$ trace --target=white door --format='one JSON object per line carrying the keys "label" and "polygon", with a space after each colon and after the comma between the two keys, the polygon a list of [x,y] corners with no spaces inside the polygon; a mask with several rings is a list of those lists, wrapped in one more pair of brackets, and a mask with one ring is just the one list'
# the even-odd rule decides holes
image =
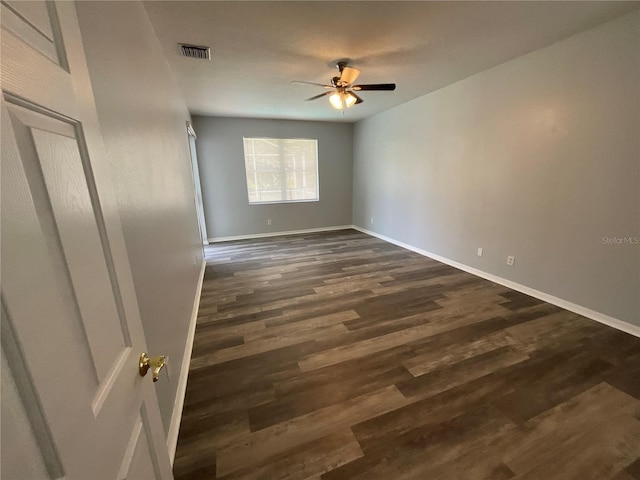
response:
{"label": "white door", "polygon": [[196,209],[201,236],[204,246],[209,244],[204,213],[202,194],[198,163],[196,149],[196,134],[190,122],[187,122],[187,127],[191,160],[192,164],[192,170],[194,181],[195,197]]}
{"label": "white door", "polygon": [[[68,3],[1,1],[2,43],[1,81],[2,97],[1,245],[2,301],[2,478],[129,479],[173,478],[151,375],[139,376],[138,359],[146,347],[117,208],[106,162],[74,4]],[[11,432],[14,438],[7,438],[4,431]]]}

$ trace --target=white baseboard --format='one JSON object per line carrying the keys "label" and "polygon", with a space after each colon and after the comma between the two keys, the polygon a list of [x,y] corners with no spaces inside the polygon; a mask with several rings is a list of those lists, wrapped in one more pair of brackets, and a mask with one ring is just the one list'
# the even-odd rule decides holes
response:
{"label": "white baseboard", "polygon": [[335,226],[315,228],[299,230],[286,231],[252,234],[235,236],[219,237],[208,238],[210,243],[214,243],[228,241],[261,238],[277,236],[301,234],[349,229],[355,228],[351,225],[343,225],[341,226]]}
{"label": "white baseboard", "polygon": [[167,437],[167,446],[172,466],[175,456],[186,391],[187,382],[197,320],[198,310],[203,283],[206,264],[206,260],[203,258],[198,282],[196,290],[190,322],[180,374],[170,425]]}
{"label": "white baseboard", "polygon": [[532,288],[492,274],[483,271],[413,246],[397,240],[354,225],[351,228],[409,250],[419,254],[488,280],[536,298],[591,319],[640,338],[640,327],[585,307]]}

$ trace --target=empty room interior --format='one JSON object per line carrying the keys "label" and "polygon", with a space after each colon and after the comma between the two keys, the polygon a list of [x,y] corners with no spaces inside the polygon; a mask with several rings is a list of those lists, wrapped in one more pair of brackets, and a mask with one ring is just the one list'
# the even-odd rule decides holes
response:
{"label": "empty room interior", "polygon": [[1,478],[8,480],[63,479],[460,480],[640,480],[640,1],[28,1],[2,0],[2,249],[2,347]]}

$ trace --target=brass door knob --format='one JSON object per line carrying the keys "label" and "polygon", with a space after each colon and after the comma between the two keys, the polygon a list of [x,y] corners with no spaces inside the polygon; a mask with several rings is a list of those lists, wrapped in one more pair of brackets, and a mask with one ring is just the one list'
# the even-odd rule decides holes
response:
{"label": "brass door knob", "polygon": [[159,378],[159,374],[162,369],[166,363],[166,356],[163,355],[154,357],[150,357],[145,353],[141,353],[139,360],[139,370],[140,376],[145,376],[150,368],[153,368],[153,382],[157,382]]}

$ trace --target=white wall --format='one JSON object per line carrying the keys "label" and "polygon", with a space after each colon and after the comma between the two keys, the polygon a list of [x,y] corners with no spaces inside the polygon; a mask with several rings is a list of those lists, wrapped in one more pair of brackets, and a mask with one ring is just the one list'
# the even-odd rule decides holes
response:
{"label": "white wall", "polygon": [[169,355],[170,379],[162,378],[156,385],[160,408],[166,433],[170,423],[203,254],[195,209],[193,179],[191,169],[186,124],[190,116],[141,2],[77,2],[77,9],[102,132],[117,191],[123,228],[148,348],[150,355]]}
{"label": "white wall", "polygon": [[[354,224],[430,252],[541,291],[635,325],[640,325],[640,244],[603,244],[603,237],[640,237],[640,15],[638,11],[501,65],[356,124],[354,132]],[[506,266],[506,255],[516,256],[514,267]],[[477,247],[484,247],[484,257],[476,256]]]}
{"label": "white wall", "polygon": [[[194,116],[193,122],[198,138],[196,142],[208,238],[214,238],[347,225],[351,225],[352,185],[352,143],[353,125],[348,123],[339,123]],[[302,138],[314,138],[318,140],[319,202],[254,205],[249,206],[244,163],[243,137]],[[273,220],[271,225],[266,224],[268,219]]]}

